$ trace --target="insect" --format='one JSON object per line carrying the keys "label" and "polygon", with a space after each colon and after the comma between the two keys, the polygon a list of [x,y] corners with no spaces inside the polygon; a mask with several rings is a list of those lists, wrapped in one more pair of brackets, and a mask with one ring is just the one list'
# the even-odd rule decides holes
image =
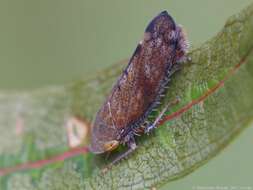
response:
{"label": "insect", "polygon": [[110,94],[107,98],[97,114],[91,129],[91,140],[90,151],[96,154],[104,153],[114,150],[120,144],[125,144],[130,148],[117,158],[115,162],[123,158],[136,148],[135,137],[138,133],[137,131],[143,131],[147,133],[154,129],[168,107],[167,105],[156,119],[153,124],[144,126],[145,119],[159,103],[172,74],[179,69],[180,62],[185,62],[188,45],[185,34],[181,26],[177,25],[167,11],[163,11],[152,20],[148,25],[145,31],[143,39],[138,45],[131,58],[127,66],[122,73],[113,87]]}

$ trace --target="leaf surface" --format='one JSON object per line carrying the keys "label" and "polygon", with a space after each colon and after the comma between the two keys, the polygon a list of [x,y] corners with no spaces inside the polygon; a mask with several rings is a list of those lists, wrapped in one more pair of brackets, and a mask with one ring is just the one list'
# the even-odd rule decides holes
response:
{"label": "leaf surface", "polygon": [[[101,170],[110,160],[106,161],[104,156],[96,156],[88,152],[85,147],[69,149],[68,123],[75,117],[86,121],[84,125],[93,120],[94,116],[110,90],[113,83],[126,65],[118,64],[99,73],[95,77],[87,79],[62,87],[53,87],[30,92],[1,92],[0,97],[0,189],[47,189],[51,190],[58,189],[139,189],[156,187],[175,179],[179,178],[189,173],[209,160],[225,147],[242,130],[252,121],[253,113],[253,4],[239,13],[231,17],[226,23],[222,31],[213,38],[189,53],[192,61],[184,65],[183,69],[172,77],[172,81],[164,99],[159,109],[167,102],[172,100],[179,96],[181,101],[167,112],[158,129],[151,135],[137,138],[138,149],[126,159],[105,172]],[[125,151],[120,148],[118,152]],[[156,117],[155,111],[152,116]]]}

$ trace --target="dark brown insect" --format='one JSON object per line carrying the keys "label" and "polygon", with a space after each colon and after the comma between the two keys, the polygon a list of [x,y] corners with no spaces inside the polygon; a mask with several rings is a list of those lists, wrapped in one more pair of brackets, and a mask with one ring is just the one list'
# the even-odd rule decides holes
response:
{"label": "dark brown insect", "polygon": [[[158,104],[168,82],[171,76],[179,67],[179,63],[186,59],[186,53],[188,46],[185,35],[181,27],[176,24],[171,16],[165,11],[163,11],[150,22],[145,31],[143,40],[138,45],[127,66],[117,81],[108,97],[98,112],[94,123],[92,127],[91,136],[92,140],[90,150],[94,153],[98,154],[113,150],[120,144],[127,144],[130,149],[120,157],[123,157],[136,148],[134,137],[137,132],[141,127],[149,114]],[[148,125],[144,130],[146,133],[153,129],[167,108],[163,110],[163,111],[152,125]]]}

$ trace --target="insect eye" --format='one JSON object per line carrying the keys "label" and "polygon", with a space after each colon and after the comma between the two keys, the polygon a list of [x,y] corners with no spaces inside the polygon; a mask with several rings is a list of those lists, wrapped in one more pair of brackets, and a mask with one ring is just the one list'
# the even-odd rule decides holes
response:
{"label": "insect eye", "polygon": [[109,141],[104,144],[104,147],[105,151],[111,151],[117,148],[119,144],[119,141],[115,140],[111,140],[113,141]]}

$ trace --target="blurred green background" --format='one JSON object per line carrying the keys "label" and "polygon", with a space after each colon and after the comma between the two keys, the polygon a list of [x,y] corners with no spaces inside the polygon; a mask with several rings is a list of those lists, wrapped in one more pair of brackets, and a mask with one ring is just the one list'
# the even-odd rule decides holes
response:
{"label": "blurred green background", "polygon": [[[62,0],[0,0],[0,21],[1,25],[0,34],[0,89],[32,89],[50,85],[58,85],[70,82],[77,79],[90,76],[97,71],[107,67],[123,59],[130,57],[137,44],[142,37],[144,29],[150,20],[162,10],[167,10],[174,17],[176,21],[184,26],[188,33],[189,39],[193,47],[199,45],[213,36],[220,30],[229,16],[238,12],[252,2],[252,0],[175,0],[159,1],[137,0],[126,1],[116,0],[112,1]],[[168,184],[164,189],[195,189],[202,186],[210,187],[223,186],[249,187],[253,188],[253,183],[252,179],[253,169],[252,163],[253,153],[249,151],[252,144],[253,128],[244,131],[242,135],[218,156],[192,174],[180,180]]]}

